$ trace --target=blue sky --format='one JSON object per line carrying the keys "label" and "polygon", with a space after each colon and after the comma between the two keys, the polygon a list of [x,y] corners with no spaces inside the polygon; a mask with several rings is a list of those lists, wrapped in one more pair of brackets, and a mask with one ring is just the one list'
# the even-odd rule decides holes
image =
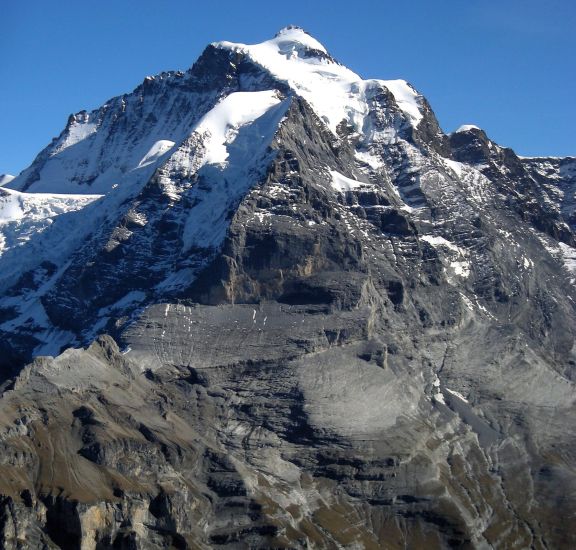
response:
{"label": "blue sky", "polygon": [[496,141],[524,155],[576,155],[576,2],[572,0],[499,0],[323,1],[267,1],[101,0],[95,2],[28,0],[20,2],[0,1],[0,172],[16,174],[27,166],[44,146],[63,129],[69,113],[96,108],[111,97],[130,91],[147,76],[164,70],[189,68],[209,41],[226,40],[250,43],[266,40],[287,24],[298,24],[320,40],[335,57],[366,78],[405,78],[428,98],[445,132],[465,123],[480,125]]}

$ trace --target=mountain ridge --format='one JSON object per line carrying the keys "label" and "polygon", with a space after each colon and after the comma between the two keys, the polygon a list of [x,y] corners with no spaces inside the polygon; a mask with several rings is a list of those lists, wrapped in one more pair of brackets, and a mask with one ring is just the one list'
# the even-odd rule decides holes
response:
{"label": "mountain ridge", "polygon": [[444,135],[428,102],[402,81],[363,80],[335,61],[317,41],[299,29],[287,28],[259,46],[223,42],[208,46],[190,71],[145,80],[133,93],[113,99],[99,110],[72,116],[64,132],[18,178],[0,190],[0,283],[0,322],[3,387],[0,399],[0,540],[10,549],[23,539],[30,547],[249,548],[566,547],[574,545],[574,405],[576,398],[574,198],[575,159],[525,159],[491,141],[483,130],[472,127]]}

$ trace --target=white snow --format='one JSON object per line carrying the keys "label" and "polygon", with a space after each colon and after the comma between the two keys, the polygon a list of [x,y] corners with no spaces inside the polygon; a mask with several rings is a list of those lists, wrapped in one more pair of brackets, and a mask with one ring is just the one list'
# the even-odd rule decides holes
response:
{"label": "white snow", "polygon": [[[192,186],[188,192],[188,199],[197,204],[186,221],[182,237],[186,249],[193,247],[218,247],[223,240],[230,222],[229,214],[244,195],[251,188],[274,154],[268,147],[290,104],[291,99],[280,100],[275,91],[257,92],[239,92],[231,94],[221,101],[198,123],[195,133],[203,137],[204,146],[198,159],[192,161],[198,177],[205,184]],[[167,163],[167,174],[173,163],[180,163],[179,154],[173,154]],[[167,184],[171,181],[167,175],[160,181]]]}
{"label": "white snow", "polygon": [[474,309],[473,305],[471,301],[467,296],[460,292],[460,296],[461,296],[463,302],[469,310],[474,311]]}
{"label": "white snow", "polygon": [[75,121],[69,126],[68,131],[64,136],[55,149],[57,152],[76,144],[92,135],[96,133],[97,129],[97,124],[89,120],[89,115],[86,115],[81,121]]}
{"label": "white snow", "polygon": [[438,373],[434,373],[434,379],[432,383],[433,386],[432,391],[432,396],[435,401],[440,403],[446,405],[444,397],[442,393],[441,382],[437,374]]}
{"label": "white snow", "polygon": [[464,259],[459,261],[454,261],[450,263],[450,267],[451,267],[455,274],[461,277],[466,278],[470,275],[470,263]]}
{"label": "white snow", "polygon": [[[74,116],[60,138],[49,145],[31,166],[6,185],[12,189],[29,192],[106,194],[117,187],[142,183],[148,180],[158,165],[166,160],[170,150],[169,141],[178,144],[187,138],[198,121],[213,105],[216,100],[215,93],[210,89],[204,93],[182,86],[174,85],[184,78],[182,75],[165,74],[154,77],[154,93],[143,93],[138,87],[133,93],[114,98],[100,108],[90,113],[79,113]],[[135,178],[131,173],[135,171],[140,173]]]}
{"label": "white snow", "polygon": [[[470,264],[467,251],[444,238],[440,236],[430,235],[424,235],[419,238],[431,244],[436,248],[440,248],[445,253],[441,255],[442,264],[448,269],[448,272],[463,278],[467,278],[470,274]],[[449,251],[446,254],[446,249]],[[450,277],[447,278],[450,282]]]}
{"label": "white snow", "polygon": [[479,203],[484,203],[489,200],[493,193],[493,186],[491,181],[479,171],[485,167],[482,165],[477,165],[473,166],[455,161],[450,159],[440,158],[447,168],[453,171],[459,180],[463,189],[466,189],[471,199]]}
{"label": "white snow", "polygon": [[2,174],[4,175],[0,175],[0,186],[2,186],[8,183],[14,179],[16,177],[9,174]]}
{"label": "white snow", "polygon": [[518,158],[524,160],[539,160],[543,161],[552,160],[563,160],[567,158],[575,158],[572,156],[573,157],[552,156],[527,156],[517,155]]}
{"label": "white snow", "polygon": [[302,28],[295,26],[289,26],[280,30],[274,38],[282,48],[284,54],[291,55],[297,50],[297,43],[313,50],[318,50],[327,53],[327,51],[322,44],[313,37],[307,33]]}
{"label": "white snow", "polygon": [[468,167],[462,163],[449,159],[443,158],[444,163],[452,170],[453,170],[458,177],[462,177],[464,170]]}
{"label": "white snow", "polygon": [[572,284],[576,284],[576,249],[569,246],[563,243],[559,242],[560,252],[561,252],[563,261],[566,268],[570,273],[572,277],[570,279]]}
{"label": "white snow", "polygon": [[533,231],[534,235],[538,238],[546,250],[557,260],[563,263],[570,276],[570,280],[571,284],[576,285],[576,249],[561,242],[556,241],[534,230]]}
{"label": "white snow", "polygon": [[[373,154],[367,151],[355,151],[355,157],[362,163],[364,163],[374,170],[377,171],[384,169],[384,164],[382,160],[379,156]],[[395,187],[394,190],[398,193]]]}
{"label": "white snow", "polygon": [[[251,113],[242,100],[253,96],[250,92],[240,92],[222,100],[219,110],[213,111],[198,125],[199,118],[213,107],[216,96],[211,90],[201,93],[183,86],[173,86],[176,75],[158,76],[151,79],[160,92],[145,94],[138,88],[134,93],[112,99],[99,109],[90,113],[82,112],[74,115],[61,137],[43,151],[42,156],[7,185],[16,190],[67,193],[105,194],[126,184],[128,174],[135,170],[152,171],[172,154],[176,146],[189,138],[191,129],[204,130],[213,136],[207,147],[206,165],[226,161],[225,144],[233,140],[233,133],[246,122],[257,118],[258,113]],[[257,65],[269,71],[274,78],[287,84],[298,95],[304,98],[333,132],[342,121],[346,121],[359,134],[365,137],[361,145],[368,143],[376,130],[371,126],[374,102],[387,87],[394,96],[404,119],[396,122],[416,125],[422,118],[420,97],[405,81],[364,80],[355,73],[332,59],[318,41],[299,28],[286,28],[271,40],[255,45],[233,44],[225,41],[214,45],[219,48],[242,52]],[[250,89],[252,85],[262,89],[261,76],[245,74],[243,82],[244,89]],[[269,97],[269,105],[276,101],[271,92],[260,92]],[[396,129],[391,129],[389,140],[396,139]],[[266,109],[259,99],[256,107]],[[191,148],[189,157],[197,157]],[[233,116],[241,112],[239,120]]]}
{"label": "white snow", "polygon": [[207,138],[204,144],[206,154],[203,160],[203,164],[213,164],[224,163],[229,155],[227,147],[234,139],[238,133],[239,128],[251,122],[265,114],[270,108],[281,102],[276,90],[257,92],[236,92],[227,96],[202,118],[194,130],[201,134],[207,133]]}
{"label": "white snow", "polygon": [[[368,110],[366,96],[368,90],[378,86],[384,86],[390,90],[399,106],[407,116],[411,122],[417,124],[422,117],[417,99],[418,95],[405,81],[399,80],[384,81],[380,80],[363,80],[356,73],[327,57],[325,48],[301,29],[283,29],[275,38],[259,44],[251,45],[227,42],[219,42],[212,44],[216,47],[244,53],[256,63],[263,67],[280,80],[285,82],[309,103],[320,117],[336,135],[336,127],[343,121],[348,122],[357,132],[361,132]],[[318,50],[325,56],[312,55],[309,50]]]}
{"label": "white snow", "polygon": [[[24,215],[12,211],[6,214],[0,227],[0,287],[9,288],[28,269],[35,282],[35,288],[24,291],[16,296],[5,296],[0,299],[0,308],[16,308],[18,316],[1,324],[3,330],[14,330],[25,325],[34,329],[35,336],[41,342],[34,354],[57,354],[62,345],[70,346],[76,343],[74,334],[55,330],[44,309],[40,300],[56,283],[71,264],[70,256],[82,246],[94,232],[107,223],[110,218],[116,219],[124,206],[132,185],[128,185],[124,188],[118,188],[106,196],[36,193],[23,193],[2,187],[0,194],[5,200],[16,201]],[[133,183],[141,175],[133,171],[129,176],[129,183]]]}
{"label": "white snow", "polygon": [[340,192],[346,192],[354,190],[359,188],[363,185],[367,185],[366,183],[362,182],[349,178],[334,170],[330,169],[329,171],[332,179],[331,180],[332,187],[336,190]]}
{"label": "white snow", "polygon": [[14,192],[10,192],[4,189],[0,194],[0,225],[14,220],[18,220],[22,218],[24,214],[22,205],[17,194]]}
{"label": "white snow", "polygon": [[444,405],[446,405],[446,403],[443,395],[440,391],[434,394],[433,395],[434,399],[438,402]]}
{"label": "white snow", "polygon": [[460,392],[453,390],[452,390],[448,388],[444,388],[447,392],[461,400],[467,403],[469,402]]}
{"label": "white snow", "polygon": [[160,140],[154,143],[154,144],[142,159],[138,165],[138,167],[143,167],[155,162],[163,155],[167,152],[173,147],[175,143],[169,140]]}
{"label": "white snow", "polygon": [[428,235],[421,235],[421,239],[431,244],[436,247],[438,246],[442,246],[446,247],[455,252],[460,253],[462,252],[458,246],[444,238],[440,236]]}
{"label": "white snow", "polygon": [[411,85],[404,80],[400,79],[393,80],[381,81],[390,91],[394,96],[399,107],[417,123],[421,120],[423,116],[420,109],[420,106],[417,100],[418,94]]}
{"label": "white snow", "polygon": [[101,195],[86,195],[34,193],[23,193],[2,187],[0,191],[0,256],[10,248],[23,244],[33,235],[46,229],[56,217],[62,214],[78,210],[101,197]]}
{"label": "white snow", "polygon": [[458,133],[465,132],[472,130],[480,130],[482,129],[475,125],[464,124],[466,125],[462,125],[457,129],[456,129],[454,133]]}

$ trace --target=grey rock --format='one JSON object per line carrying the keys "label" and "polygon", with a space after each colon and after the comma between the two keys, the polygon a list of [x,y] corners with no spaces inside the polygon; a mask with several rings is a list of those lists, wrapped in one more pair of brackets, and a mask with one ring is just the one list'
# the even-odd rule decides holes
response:
{"label": "grey rock", "polygon": [[[190,71],[146,80],[133,95],[154,105],[199,94],[185,110],[188,125],[233,91],[276,89],[279,106],[236,132],[227,166],[208,170],[200,165],[205,139],[193,131],[125,194],[112,190],[100,201],[84,208],[107,211],[71,252],[63,269],[52,270],[44,253],[5,288],[3,303],[4,386],[0,403],[0,539],[6,548],[552,548],[570,548],[576,544],[575,509],[575,288],[569,258],[573,250],[573,159],[524,159],[492,142],[481,129],[443,135],[428,104],[421,97],[422,120],[412,122],[383,83],[369,85],[364,134],[359,134],[344,120],[335,135],[305,99],[243,53],[210,46]],[[50,325],[11,324],[23,299],[42,306]],[[132,106],[126,109],[130,138],[139,140],[144,127],[160,123]],[[66,350],[54,357],[37,357],[38,340],[57,332]],[[335,64],[327,53],[303,48],[298,55]],[[34,162],[41,183],[43,162],[57,162],[47,152]],[[57,231],[58,219],[35,244]],[[336,186],[334,173],[355,185]],[[15,184],[33,186],[28,172]],[[40,268],[52,284],[40,284]],[[190,231],[189,219],[202,221]]]}

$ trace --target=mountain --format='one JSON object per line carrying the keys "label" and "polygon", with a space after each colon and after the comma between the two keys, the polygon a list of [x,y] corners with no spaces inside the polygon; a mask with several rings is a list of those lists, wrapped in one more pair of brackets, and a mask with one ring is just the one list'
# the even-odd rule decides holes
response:
{"label": "mountain", "polygon": [[405,81],[364,80],[334,59],[319,42],[299,28],[288,27],[263,44],[211,43],[190,70],[149,77],[130,94],[113,99],[97,110],[72,115],[62,133],[16,178],[0,189],[0,355],[3,393],[0,402],[0,539],[5,548],[569,548],[575,546],[576,358],[576,267],[575,228],[576,158],[523,158],[492,141],[482,129],[468,125],[445,135],[426,99]]}
{"label": "mountain", "polygon": [[0,186],[4,185],[8,183],[14,179],[14,176],[7,174],[0,174]]}

